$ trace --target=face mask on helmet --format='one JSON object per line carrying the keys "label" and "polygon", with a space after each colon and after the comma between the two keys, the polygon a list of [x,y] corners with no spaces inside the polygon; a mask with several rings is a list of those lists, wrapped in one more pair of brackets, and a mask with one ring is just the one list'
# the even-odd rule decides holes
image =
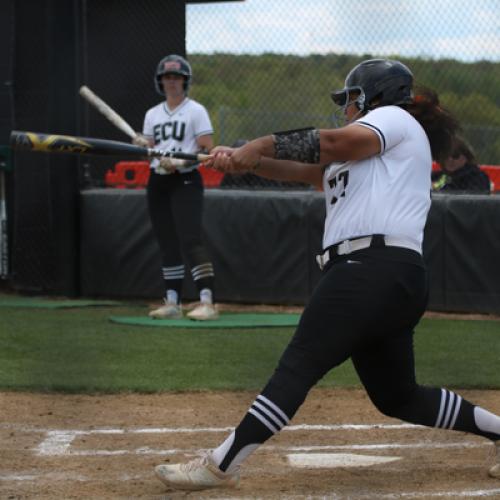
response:
{"label": "face mask on helmet", "polygon": [[[364,109],[366,96],[362,88],[358,86],[351,86],[331,93],[331,97],[333,101],[339,108],[334,113],[333,120],[336,126],[343,126],[349,123],[358,117]],[[347,107],[354,103],[359,112],[354,117],[349,120],[347,119],[346,112]]]}

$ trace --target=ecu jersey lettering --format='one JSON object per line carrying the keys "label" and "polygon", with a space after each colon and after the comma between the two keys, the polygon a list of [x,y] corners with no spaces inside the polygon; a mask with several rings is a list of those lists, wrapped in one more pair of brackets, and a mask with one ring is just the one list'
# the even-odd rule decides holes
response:
{"label": "ecu jersey lettering", "polygon": [[180,142],[184,141],[186,128],[186,123],[177,121],[169,121],[162,124],[158,124],[153,127],[153,133],[154,141],[155,145],[156,145],[162,142],[168,141],[171,139]]}
{"label": "ecu jersey lettering", "polygon": [[[160,103],[147,111],[145,117],[143,129],[143,134],[147,137],[152,138],[156,148],[168,151],[175,151],[189,153],[197,153],[199,149],[197,142],[198,137],[213,134],[213,128],[208,113],[203,105],[189,98],[185,98],[183,102],[173,110],[169,109],[165,101]],[[160,162],[156,159],[151,160],[151,167],[155,168]]]}

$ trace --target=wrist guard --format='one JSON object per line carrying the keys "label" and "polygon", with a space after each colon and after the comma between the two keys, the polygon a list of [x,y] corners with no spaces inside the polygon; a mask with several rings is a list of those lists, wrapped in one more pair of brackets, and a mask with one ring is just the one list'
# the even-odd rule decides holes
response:
{"label": "wrist guard", "polygon": [[276,159],[290,160],[308,163],[317,164],[320,160],[320,139],[319,130],[311,127],[307,128],[280,132],[276,132],[272,135],[274,143]]}

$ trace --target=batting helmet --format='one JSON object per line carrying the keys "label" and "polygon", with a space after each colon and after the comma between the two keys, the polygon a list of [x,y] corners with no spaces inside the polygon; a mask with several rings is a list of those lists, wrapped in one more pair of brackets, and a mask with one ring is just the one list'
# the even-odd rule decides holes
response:
{"label": "batting helmet", "polygon": [[333,101],[340,106],[346,106],[349,102],[349,92],[360,93],[354,101],[359,109],[366,112],[377,107],[388,105],[398,105],[412,102],[413,96],[412,90],[413,80],[413,75],[407,66],[396,60],[382,59],[370,59],[362,62],[353,68],[346,77],[344,88],[331,94]]}
{"label": "batting helmet", "polygon": [[163,96],[164,92],[161,82],[161,77],[166,74],[173,74],[182,75],[184,78],[184,89],[187,94],[192,78],[192,70],[190,65],[185,58],[178,55],[173,54],[165,57],[160,61],[157,67],[154,80],[156,91]]}

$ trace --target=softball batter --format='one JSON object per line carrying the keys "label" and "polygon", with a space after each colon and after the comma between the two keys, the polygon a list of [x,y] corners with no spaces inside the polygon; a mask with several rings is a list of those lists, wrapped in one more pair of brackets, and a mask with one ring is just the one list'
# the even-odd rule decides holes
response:
{"label": "softball batter", "polygon": [[237,149],[215,147],[213,166],[228,172],[252,170],[260,175],[279,180],[307,182],[324,190],[327,213],[324,227],[323,250],[317,260],[323,270],[323,275],[302,315],[299,325],[271,378],[234,431],[215,449],[201,458],[185,464],[160,465],[155,468],[158,478],[172,488],[197,489],[238,485],[240,464],[257,448],[289,423],[313,386],[329,371],[350,358],[372,402],[383,414],[416,424],[473,433],[496,443],[497,457],[488,474],[500,480],[500,417],[467,401],[449,389],[420,386],[416,381],[414,365],[413,332],[427,306],[427,277],[422,255],[423,231],[430,205],[432,157],[438,160],[446,157],[458,125],[455,119],[440,107],[437,97],[431,90],[414,97],[412,72],[399,61],[376,59],[362,62],[348,74],[344,88],[332,94],[333,101],[344,110],[347,126],[334,130],[309,129],[280,133],[257,139]]}
{"label": "softball batter", "polygon": [[[192,320],[209,320],[218,318],[218,312],[214,304],[214,269],[202,241],[203,182],[196,165],[181,166],[179,161],[164,158],[151,160],[151,172],[147,188],[148,207],[154,233],[162,254],[162,272],[165,288],[164,305],[148,313],[152,318],[173,319],[182,317],[181,299],[186,260],[200,296],[200,304],[186,315]],[[156,91],[167,99],[149,110],[145,115],[143,134],[133,141],[138,145],[166,150],[193,153],[210,150],[213,146],[212,136],[213,130],[208,113],[203,105],[187,97],[192,78],[192,71],[188,62],[182,56],[170,55],[159,61],[154,80]]]}

